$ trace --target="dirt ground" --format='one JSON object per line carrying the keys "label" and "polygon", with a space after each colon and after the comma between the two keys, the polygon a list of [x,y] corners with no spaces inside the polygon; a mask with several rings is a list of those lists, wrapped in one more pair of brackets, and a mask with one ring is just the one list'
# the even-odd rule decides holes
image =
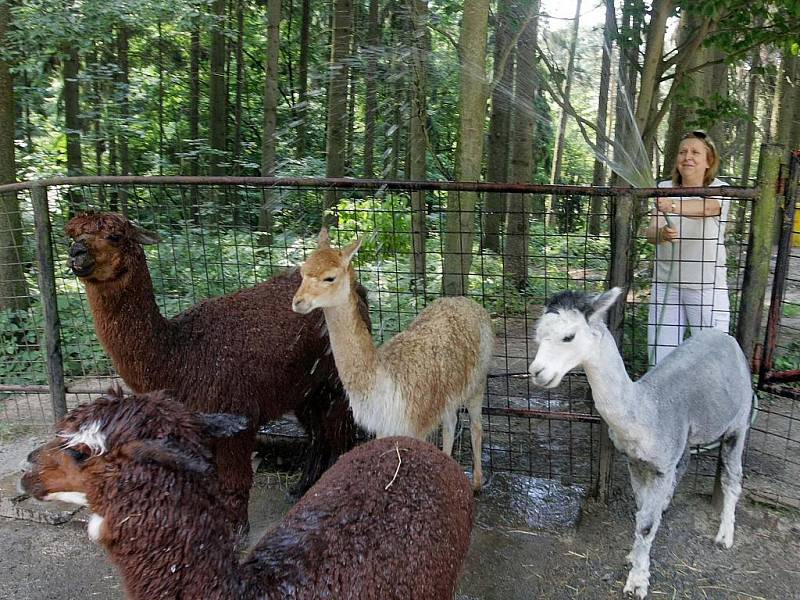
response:
{"label": "dirt ground", "polygon": [[[633,537],[633,503],[623,470],[619,468],[614,496],[608,507],[586,499],[585,488],[546,480],[503,474],[494,475],[476,500],[477,516],[471,544],[456,600],[604,599],[621,597],[627,571],[625,559]],[[747,599],[786,600],[800,597],[800,512],[771,509],[744,497],[738,506],[736,538],[732,549],[725,551],[712,544],[718,523],[707,497],[694,492],[691,479],[683,483],[659,530],[652,552],[651,598],[680,599]],[[61,526],[0,517],[0,537],[3,551],[0,555],[0,598],[22,600],[123,599],[119,577],[105,559],[102,550],[89,541],[79,515]],[[253,542],[290,508],[285,494],[291,475],[276,473],[273,466],[258,472],[250,507]],[[28,436],[0,445],[0,473],[9,474],[41,438]]]}

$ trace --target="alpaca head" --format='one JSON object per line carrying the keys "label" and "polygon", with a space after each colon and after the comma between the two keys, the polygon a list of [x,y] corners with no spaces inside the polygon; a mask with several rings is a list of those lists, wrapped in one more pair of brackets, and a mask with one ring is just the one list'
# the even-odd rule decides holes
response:
{"label": "alpaca head", "polygon": [[157,243],[161,240],[157,235],[146,231],[119,214],[113,213],[87,213],[72,218],[65,227],[65,233],[73,240],[69,252],[68,266],[80,279],[94,283],[115,281],[129,271],[131,261],[143,257],[140,245]]}
{"label": "alpaca head", "polygon": [[212,470],[210,438],[236,435],[247,428],[247,418],[231,415],[205,415],[194,413],[162,392],[125,396],[118,387],[92,403],[75,408],[58,424],[56,437],[29,455],[27,468],[21,480],[22,489],[39,500],[60,500],[90,506],[93,512],[103,516],[109,498],[113,496],[114,484],[137,469],[161,469],[189,471],[205,475]]}
{"label": "alpaca head", "polygon": [[349,264],[361,245],[361,240],[359,239],[340,249],[332,248],[327,228],[320,230],[317,249],[312,252],[300,269],[302,282],[293,299],[292,308],[297,313],[306,314],[317,308],[340,306],[347,303],[355,273]]}
{"label": "alpaca head", "polygon": [[557,387],[567,372],[581,365],[590,356],[599,351],[597,345],[606,327],[604,322],[606,313],[622,293],[620,288],[616,287],[596,296],[568,291],[560,293],[551,299],[537,325],[535,339],[538,344],[537,354],[529,368],[529,372],[535,384],[547,388]]}

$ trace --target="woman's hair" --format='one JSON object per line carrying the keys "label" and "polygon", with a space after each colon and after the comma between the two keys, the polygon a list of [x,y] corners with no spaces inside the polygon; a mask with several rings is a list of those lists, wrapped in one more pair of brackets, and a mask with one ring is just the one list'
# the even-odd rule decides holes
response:
{"label": "woman's hair", "polygon": [[[707,161],[709,165],[705,173],[703,180],[704,186],[709,186],[715,178],[719,168],[720,162],[719,156],[715,145],[712,139],[703,131],[693,131],[685,134],[681,139],[682,142],[687,139],[698,139],[702,141],[706,147],[708,160]],[[682,184],[682,177],[678,169],[677,160],[673,168],[671,178],[674,186],[679,186]]]}

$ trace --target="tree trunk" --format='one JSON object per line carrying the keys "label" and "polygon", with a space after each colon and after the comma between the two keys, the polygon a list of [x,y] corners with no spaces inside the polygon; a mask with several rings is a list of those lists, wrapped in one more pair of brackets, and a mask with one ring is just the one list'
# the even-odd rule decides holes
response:
{"label": "tree trunk", "polygon": [[[604,157],[607,153],[607,145],[604,138],[608,133],[608,127],[607,122],[611,73],[610,67],[613,38],[616,28],[616,20],[613,0],[605,0],[606,9],[603,36],[603,42],[604,46],[601,61],[601,72],[598,101],[597,116],[598,135],[595,140],[598,154]],[[596,237],[600,235],[601,227],[601,217],[604,210],[604,199],[600,196],[592,196],[588,227],[589,234]],[[605,184],[605,163],[597,157],[594,162],[592,186],[601,186]]]}
{"label": "tree trunk", "polygon": [[357,81],[360,68],[360,64],[354,60],[358,57],[361,19],[360,0],[352,4],[352,32],[350,40],[350,48],[348,52],[348,60],[351,64],[348,74],[347,95],[347,118],[344,175],[350,177],[354,175],[355,120],[355,110],[357,90]]}
{"label": "tree trunk", "polygon": [[378,107],[377,96],[377,81],[378,55],[380,47],[379,0],[369,0],[367,43],[367,67],[365,75],[365,93],[363,174],[366,179],[371,179],[375,177],[374,163],[376,120]]}
{"label": "tree trunk", "polygon": [[[200,19],[194,19],[190,36],[190,89],[188,122],[190,143],[192,151],[189,160],[189,175],[198,176],[200,172],[200,156],[199,152],[200,138],[199,124],[200,80],[200,54],[201,50],[200,29]],[[198,186],[191,186],[191,211],[193,220],[199,224],[200,220],[199,207],[199,191]]]}
{"label": "tree trunk", "polygon": [[[67,175],[71,177],[83,175],[83,168],[81,146],[80,97],[78,74],[79,76],[80,61],[76,45],[64,49],[63,62],[63,91],[66,137]],[[71,188],[68,192],[69,210],[70,214],[74,214],[80,210],[80,198]]]}
{"label": "tree trunk", "polygon": [[[427,178],[426,159],[427,155],[426,114],[427,70],[426,57],[430,49],[427,24],[428,11],[427,0],[409,0],[409,39],[411,51],[411,112],[409,138],[409,176],[411,180],[423,180]],[[423,190],[411,193],[412,223],[412,270],[414,287],[425,283],[426,261],[425,243],[427,235],[426,212],[426,194]]]}
{"label": "tree trunk", "polygon": [[[456,153],[456,178],[461,181],[476,181],[480,179],[487,97],[486,66],[486,53],[489,7],[489,0],[465,0],[459,42],[460,62],[459,103],[459,135]],[[471,265],[477,194],[469,192],[448,194],[443,263],[443,294],[452,296],[466,294],[469,286],[468,278]]]}
{"label": "tree trunk", "polygon": [[299,44],[300,48],[298,75],[298,101],[296,108],[298,115],[298,121],[296,137],[296,158],[306,157],[307,151],[307,121],[308,99],[308,75],[309,53],[309,41],[311,14],[310,0],[302,0],[300,36]]}
{"label": "tree trunk", "polygon": [[[535,95],[536,68],[535,51],[538,28],[538,18],[533,18],[521,34],[517,46],[516,90],[514,104],[511,162],[509,180],[515,183],[528,183],[532,181],[534,171],[532,142],[535,129],[535,122],[532,109]],[[518,289],[522,289],[527,285],[528,271],[529,220],[531,215],[533,199],[527,194],[509,194],[506,218],[506,232],[503,268],[505,281]],[[527,4],[527,9],[533,15],[539,11],[539,0],[534,0]]]}
{"label": "tree trunk", "polygon": [[[699,76],[699,72],[685,77],[680,89],[674,98],[671,104],[665,143],[662,176],[665,180],[670,177],[677,155],[678,147],[681,137],[686,132],[686,123],[692,120],[694,116],[688,102],[689,98],[699,95],[695,81]],[[679,28],[678,45],[686,44],[699,24],[699,19],[690,9],[682,12]],[[689,68],[694,68],[704,60],[704,53],[701,48],[689,64]]]}
{"label": "tree trunk", "polygon": [[[234,173],[238,175],[242,170],[241,164],[242,154],[242,111],[243,97],[244,69],[244,0],[237,0],[236,5],[237,28],[236,51],[236,82],[234,106],[234,136],[233,145]],[[270,50],[268,41],[268,51],[267,61],[270,57],[269,54]]]}
{"label": "tree trunk", "polygon": [[[798,100],[797,87],[798,89],[797,73],[798,57],[790,50],[788,43],[783,52],[780,71],[775,91],[771,130],[774,143],[788,149],[790,141],[793,124],[795,105]],[[787,163],[788,151],[781,163]]]}
{"label": "tree trunk", "polygon": [[655,128],[650,120],[652,105],[658,101],[658,89],[660,82],[660,67],[663,56],[664,42],[667,20],[673,12],[673,0],[654,0],[650,22],[647,31],[647,35],[640,85],[640,93],[637,99],[635,117],[636,126],[641,134],[645,150],[649,152],[656,134]]}
{"label": "tree trunk", "polygon": [[[129,86],[129,43],[130,31],[124,25],[120,25],[117,35],[117,53],[118,67],[117,82],[119,90],[119,111],[121,126],[117,129],[118,135],[118,146],[120,166],[120,174],[124,176],[131,174],[131,169],[128,139],[128,133],[130,117]],[[119,200],[120,210],[123,214],[127,214],[127,190],[123,185],[119,192]]]}
{"label": "tree trunk", "polygon": [[[352,0],[334,0],[334,7],[328,93],[328,109],[326,147],[326,177],[344,177],[346,146],[349,69],[347,55],[351,46],[352,26]],[[335,190],[327,190],[325,198],[325,210],[335,206],[337,198]]]}
{"label": "tree trunk", "polygon": [[215,24],[211,27],[209,89],[209,142],[212,154],[210,164],[210,175],[216,176],[225,174],[226,132],[227,97],[225,79],[225,63],[226,55],[225,32],[225,0],[213,0],[212,7],[212,13],[215,18]]}
{"label": "tree trunk", "polygon": [[[575,13],[570,41],[569,54],[568,62],[565,81],[564,96],[565,101],[569,101],[574,73],[574,66],[580,20],[581,0],[577,0]],[[561,171],[566,127],[568,116],[567,110],[562,109],[554,150],[554,155],[550,179],[552,183],[561,183]]]}
{"label": "tree trunk", "polygon": [[[261,177],[272,177],[275,173],[278,93],[281,4],[281,0],[268,0],[267,7],[267,48],[264,96],[264,113],[261,164]],[[264,242],[268,244],[271,240],[274,219],[272,209],[274,201],[273,191],[267,188],[264,192],[259,219],[259,230],[265,234]]]}
{"label": "tree trunk", "polygon": [[[24,277],[22,252],[23,244],[20,205],[16,193],[0,193],[0,311],[27,308],[30,302]],[[14,142],[16,128],[13,80],[9,64],[0,52],[0,185],[16,181],[15,149]],[[0,0],[0,48],[4,48],[6,33],[11,21],[9,1]]]}
{"label": "tree trunk", "polygon": [[[514,83],[514,63],[515,57],[512,45],[513,32],[511,28],[511,0],[499,0],[495,22],[493,87],[491,101],[491,113],[489,127],[487,154],[487,179],[491,182],[508,182],[511,115],[511,101]],[[484,202],[482,247],[500,254],[500,226],[505,216],[505,208],[507,197],[506,193],[494,192],[487,194]]]}
{"label": "tree trunk", "polygon": [[[741,173],[739,185],[745,187],[750,185],[750,175],[752,160],[753,147],[755,136],[755,123],[758,93],[758,77],[756,73],[761,65],[760,49],[756,48],[751,54],[749,74],[748,78],[747,105],[746,111],[749,116],[745,123],[745,127]],[[738,201],[735,226],[737,234],[743,235],[745,231],[745,218],[747,201],[743,199]]]}

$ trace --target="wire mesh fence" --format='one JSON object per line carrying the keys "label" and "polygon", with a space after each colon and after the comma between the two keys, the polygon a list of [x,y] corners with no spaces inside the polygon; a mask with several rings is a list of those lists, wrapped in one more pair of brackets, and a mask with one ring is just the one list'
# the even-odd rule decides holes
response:
{"label": "wire mesh fence", "polygon": [[[342,245],[360,236],[364,241],[355,262],[358,278],[368,290],[375,342],[381,343],[405,328],[426,305],[452,287],[483,304],[494,318],[497,340],[484,409],[484,464],[487,471],[513,471],[589,486],[597,484],[600,456],[600,422],[584,374],[572,373],[554,390],[538,390],[527,379],[527,369],[536,352],[531,333],[546,300],[564,289],[597,292],[605,289],[612,257],[613,212],[618,202],[632,202],[634,238],[627,251],[629,276],[622,341],[623,354],[632,378],[647,370],[648,301],[652,283],[654,246],[639,232],[646,229],[653,200],[619,195],[610,188],[469,185],[397,182],[360,182],[300,181],[268,186],[243,180],[236,184],[203,185],[181,179],[51,186],[45,188],[49,215],[67,407],[89,400],[115,379],[114,369],[96,336],[83,285],[67,267],[68,239],[62,234],[69,215],[79,211],[120,210],[139,225],[160,235],[162,242],[145,248],[159,313],[171,318],[203,299],[231,293],[301,264],[315,246],[320,226],[328,225],[334,245]],[[22,189],[15,194],[22,208],[21,245],[9,260],[21,266],[20,306],[0,312],[3,352],[0,362],[0,419],[5,433],[51,426],[54,419],[49,390],[31,189]],[[725,241],[732,334],[739,310],[752,203],[745,199],[733,201]],[[716,455],[702,452],[694,467],[695,479],[708,486],[704,474],[714,474]],[[464,465],[472,463],[469,435],[458,435],[455,453]]]}

